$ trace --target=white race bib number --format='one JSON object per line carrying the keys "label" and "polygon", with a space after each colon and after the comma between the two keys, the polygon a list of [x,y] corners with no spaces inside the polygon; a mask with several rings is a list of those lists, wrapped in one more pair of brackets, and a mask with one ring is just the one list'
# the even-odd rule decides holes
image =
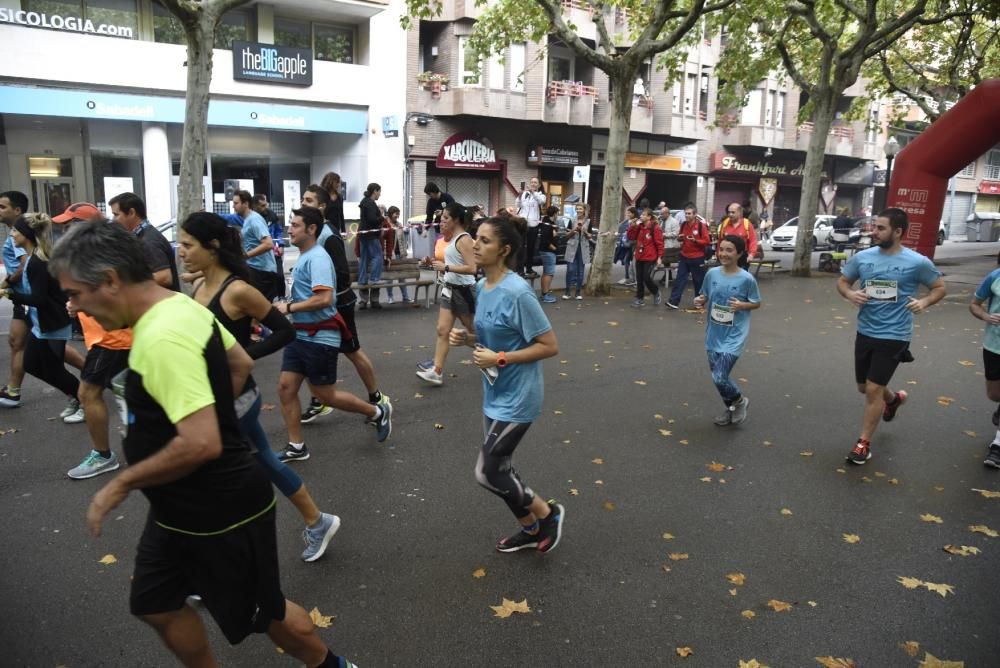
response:
{"label": "white race bib number", "polygon": [[442,289],[442,298],[450,299],[452,295],[452,288],[449,286],[447,286]]}
{"label": "white race bib number", "polygon": [[898,296],[897,280],[877,280],[871,279],[866,282],[865,288],[865,292],[869,299],[874,301],[896,303]]}
{"label": "white race bib number", "polygon": [[710,312],[710,316],[713,323],[724,326],[734,326],[735,309],[730,306],[721,304],[713,303]]}

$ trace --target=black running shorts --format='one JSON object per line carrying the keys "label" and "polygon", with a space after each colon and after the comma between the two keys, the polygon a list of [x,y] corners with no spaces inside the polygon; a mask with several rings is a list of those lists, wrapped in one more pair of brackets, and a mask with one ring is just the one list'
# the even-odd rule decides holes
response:
{"label": "black running shorts", "polygon": [[343,319],[352,335],[352,339],[348,341],[343,340],[339,349],[340,353],[349,354],[355,352],[361,348],[360,341],[358,336],[355,318],[355,302],[347,306],[337,307],[337,311]]}
{"label": "black running shorts", "polygon": [[868,380],[883,387],[888,385],[897,367],[901,363],[914,361],[909,351],[909,341],[874,338],[858,333],[855,343],[855,374],[857,384],[865,384]]}
{"label": "black running shorts", "polygon": [[1000,354],[995,353],[984,348],[983,350],[984,370],[986,380],[991,381],[995,381],[1000,380]]}
{"label": "black running shorts", "polygon": [[252,633],[265,633],[272,621],[282,621],[285,616],[285,598],[280,587],[275,528],[275,511],[273,505],[262,516],[219,535],[205,536],[191,535],[165,529],[148,519],[138,546],[130,597],[131,614],[139,616],[178,611],[190,594],[200,595],[205,606],[229,642],[235,645]]}
{"label": "black running shorts", "polygon": [[95,345],[87,353],[80,380],[89,384],[110,389],[112,379],[128,366],[129,350],[114,350]]}

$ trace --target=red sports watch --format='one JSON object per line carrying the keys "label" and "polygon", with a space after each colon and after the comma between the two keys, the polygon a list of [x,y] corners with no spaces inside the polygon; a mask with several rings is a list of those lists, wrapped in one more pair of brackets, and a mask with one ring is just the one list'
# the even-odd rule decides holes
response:
{"label": "red sports watch", "polygon": [[508,363],[505,352],[501,351],[497,353],[496,367],[500,368],[504,368]]}

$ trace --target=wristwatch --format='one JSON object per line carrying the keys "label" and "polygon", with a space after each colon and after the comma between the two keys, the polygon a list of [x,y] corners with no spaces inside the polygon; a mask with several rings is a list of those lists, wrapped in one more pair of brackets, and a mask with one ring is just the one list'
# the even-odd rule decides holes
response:
{"label": "wristwatch", "polygon": [[496,366],[499,368],[504,368],[508,363],[505,352],[500,350],[497,355]]}
{"label": "wristwatch", "polygon": [[446,263],[444,266],[444,271],[445,273],[449,273],[449,267]]}

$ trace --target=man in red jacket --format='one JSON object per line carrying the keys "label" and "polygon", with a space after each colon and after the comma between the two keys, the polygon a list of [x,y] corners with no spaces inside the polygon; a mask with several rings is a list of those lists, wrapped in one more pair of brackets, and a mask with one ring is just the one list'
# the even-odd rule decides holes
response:
{"label": "man in red jacket", "polygon": [[678,309],[690,275],[693,279],[694,295],[697,296],[700,292],[705,273],[704,265],[705,261],[705,250],[711,243],[709,227],[706,223],[697,213],[696,207],[690,201],[684,208],[685,220],[678,231],[678,238],[681,242],[681,250],[677,273],[667,305],[670,309]]}
{"label": "man in red jacket", "polygon": [[734,202],[727,205],[727,215],[720,224],[717,238],[722,239],[728,235],[742,236],[746,241],[747,253],[739,259],[739,266],[744,269],[749,268],[749,259],[757,256],[758,242],[755,229],[749,220],[743,217],[743,208],[741,204]]}
{"label": "man in red jacket", "polygon": [[629,229],[627,235],[628,239],[635,241],[636,279],[636,298],[632,305],[637,308],[645,305],[644,298],[644,293],[646,286],[654,296],[654,305],[661,305],[661,297],[658,286],[652,278],[653,267],[663,267],[662,258],[664,250],[662,230],[656,222],[652,212],[648,207],[641,212],[639,224]]}

